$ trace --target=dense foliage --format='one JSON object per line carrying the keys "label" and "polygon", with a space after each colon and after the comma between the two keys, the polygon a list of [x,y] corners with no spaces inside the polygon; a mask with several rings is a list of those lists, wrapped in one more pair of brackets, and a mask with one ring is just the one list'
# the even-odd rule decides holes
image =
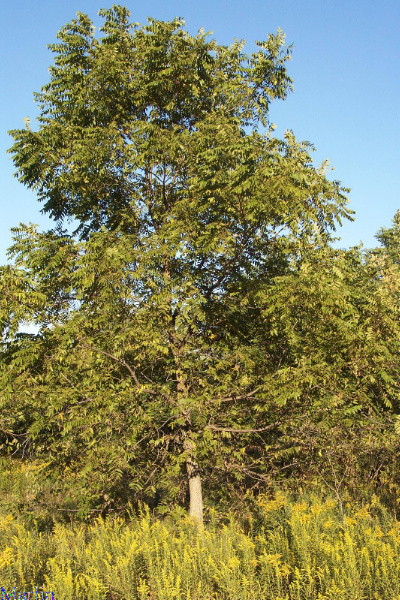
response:
{"label": "dense foliage", "polygon": [[146,511],[126,524],[123,519],[99,519],[88,526],[69,526],[57,524],[52,532],[39,533],[22,525],[17,519],[0,517],[0,575],[3,587],[10,596],[13,587],[17,592],[38,589],[54,593],[55,599],[63,600],[202,600],[350,600],[398,600],[400,592],[400,546],[399,523],[391,518],[375,498],[363,506],[347,505],[345,519],[341,520],[333,499],[322,501],[316,497],[302,496],[296,502],[278,493],[274,498],[258,497],[256,516],[244,531],[235,519],[227,519],[224,525],[214,521],[199,529],[182,516],[153,520]]}
{"label": "dense foliage", "polygon": [[[343,493],[366,494],[379,487],[384,500],[395,510],[398,487],[396,415],[399,411],[399,218],[378,236],[380,249],[334,250],[331,235],[342,218],[350,218],[344,187],[326,177],[327,164],[315,168],[310,155],[312,147],[287,132],[283,141],[275,138],[267,117],[270,101],[285,98],[291,88],[283,33],[271,34],[253,55],[244,55],[242,42],[222,47],[202,31],[191,37],[179,20],[167,23],[151,19],[146,26],[130,25],[128,10],[116,6],[100,12],[104,19],[101,39],[96,38],[90,18],[82,14],[60,30],[50,81],[37,96],[41,113],[38,129],[14,129],[12,153],[19,180],[37,192],[44,209],[55,221],[55,229],[41,234],[33,224],[15,227],[10,264],[1,268],[0,305],[3,340],[0,367],[0,442],[5,467],[12,469],[17,487],[19,465],[35,465],[36,483],[28,497],[20,492],[19,509],[59,514],[121,511],[142,501],[164,512],[190,501],[191,514],[201,521],[203,492],[207,508],[240,509],[260,493],[279,485],[294,488],[308,482],[332,489],[343,512]],[[36,325],[37,333],[19,333],[24,322]]]}

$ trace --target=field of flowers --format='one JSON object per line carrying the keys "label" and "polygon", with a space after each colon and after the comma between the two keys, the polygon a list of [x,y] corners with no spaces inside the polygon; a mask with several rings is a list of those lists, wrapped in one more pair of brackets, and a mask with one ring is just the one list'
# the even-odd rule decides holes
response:
{"label": "field of flowers", "polygon": [[90,526],[69,526],[56,524],[52,532],[40,533],[24,525],[15,518],[5,514],[0,521],[0,585],[7,589],[32,589],[36,586],[52,590],[56,600],[370,600],[400,600],[400,524],[392,519],[375,499],[361,508],[347,504],[343,521],[334,500],[306,497],[293,501],[278,493],[273,499],[265,497],[259,498],[259,514],[243,529],[233,519],[226,525],[210,523],[201,529],[186,519],[154,519],[146,512],[126,523],[121,519],[100,519]]}

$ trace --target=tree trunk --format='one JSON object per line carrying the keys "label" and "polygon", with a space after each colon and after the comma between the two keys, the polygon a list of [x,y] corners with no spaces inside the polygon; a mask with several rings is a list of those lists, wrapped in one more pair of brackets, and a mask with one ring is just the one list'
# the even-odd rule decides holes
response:
{"label": "tree trunk", "polygon": [[[188,477],[190,505],[189,508],[189,516],[195,520],[199,524],[203,524],[203,508],[202,489],[201,478],[199,472],[198,465],[191,453],[186,460],[186,465]],[[185,440],[184,449],[190,453],[193,449],[193,443],[189,440]]]}
{"label": "tree trunk", "polygon": [[[194,455],[195,444],[188,436],[183,442],[183,450],[187,453],[186,462],[186,466],[188,478],[190,504],[189,509],[189,516],[201,526],[203,523],[203,510],[202,487],[198,464]],[[182,413],[185,417],[186,423],[190,428],[191,422],[190,413],[186,409],[184,401],[187,397],[188,392],[184,375],[181,369],[180,362],[180,357],[182,350],[176,338],[175,329],[170,332],[171,349],[173,353],[176,365],[176,375],[178,398],[182,403],[181,407]],[[166,268],[164,271],[169,277],[169,272]]]}

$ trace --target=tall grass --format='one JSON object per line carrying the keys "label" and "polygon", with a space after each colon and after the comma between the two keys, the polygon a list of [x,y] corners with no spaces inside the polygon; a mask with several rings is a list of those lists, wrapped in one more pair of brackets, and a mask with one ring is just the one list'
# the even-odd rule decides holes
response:
{"label": "tall grass", "polygon": [[274,499],[259,498],[259,512],[250,525],[250,531],[245,533],[234,520],[223,526],[212,524],[199,528],[186,519],[153,520],[147,511],[127,524],[121,519],[100,519],[90,526],[71,526],[56,524],[52,533],[39,533],[27,528],[10,515],[0,518],[0,583],[6,590],[15,586],[21,591],[41,587],[54,592],[56,600],[278,600],[400,600],[400,525],[385,513],[376,500],[361,508],[348,505],[343,523],[334,501],[307,497],[293,502],[279,493]]}

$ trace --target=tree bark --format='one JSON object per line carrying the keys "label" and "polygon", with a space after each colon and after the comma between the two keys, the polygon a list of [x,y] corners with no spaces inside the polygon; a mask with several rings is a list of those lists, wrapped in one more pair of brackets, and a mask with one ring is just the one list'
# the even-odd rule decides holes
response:
{"label": "tree bark", "polygon": [[189,516],[195,520],[199,525],[203,524],[203,509],[202,488],[201,477],[200,477],[198,465],[192,453],[191,453],[195,445],[189,440],[185,440],[184,447],[185,451],[189,452],[186,464],[188,478],[190,503],[189,510]]}

